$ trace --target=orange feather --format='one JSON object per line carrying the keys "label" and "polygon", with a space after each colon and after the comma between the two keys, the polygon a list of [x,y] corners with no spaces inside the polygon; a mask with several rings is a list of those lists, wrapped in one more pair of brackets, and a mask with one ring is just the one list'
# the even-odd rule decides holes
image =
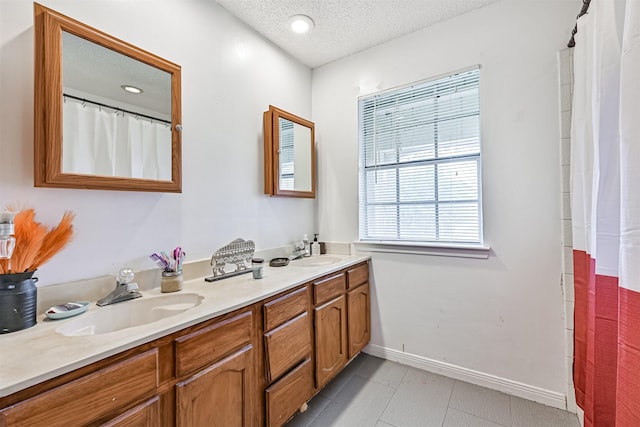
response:
{"label": "orange feather", "polygon": [[34,271],[49,260],[69,243],[73,236],[73,229],[72,222],[75,215],[71,212],[67,211],[58,225],[50,230],[44,237],[41,246],[29,268],[29,271]]}
{"label": "orange feather", "polygon": [[47,233],[47,228],[41,224],[35,221],[35,213],[34,209],[27,209],[17,213],[14,221],[16,242],[15,249],[10,261],[11,271],[15,273],[25,272],[33,263],[43,244],[44,238]]}

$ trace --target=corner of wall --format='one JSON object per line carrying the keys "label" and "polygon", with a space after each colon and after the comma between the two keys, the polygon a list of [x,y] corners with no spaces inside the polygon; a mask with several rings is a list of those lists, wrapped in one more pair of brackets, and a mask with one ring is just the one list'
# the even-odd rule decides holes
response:
{"label": "corner of wall", "polygon": [[561,152],[561,184],[562,252],[563,261],[561,283],[564,301],[565,334],[566,340],[566,358],[567,410],[576,414],[578,408],[576,403],[573,379],[574,296],[573,253],[571,204],[570,189],[571,132],[572,105],[573,91],[573,50],[568,47],[558,52],[560,108],[561,122],[560,148]]}

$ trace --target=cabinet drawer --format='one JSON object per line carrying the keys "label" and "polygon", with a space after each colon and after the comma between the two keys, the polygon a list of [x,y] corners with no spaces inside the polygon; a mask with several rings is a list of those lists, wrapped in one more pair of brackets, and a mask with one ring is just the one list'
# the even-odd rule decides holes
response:
{"label": "cabinet drawer", "polygon": [[266,389],[266,413],[268,426],[281,426],[293,415],[303,403],[313,395],[313,378],[312,365],[310,359],[306,359],[292,371],[270,387]]}
{"label": "cabinet drawer", "polygon": [[276,379],[302,360],[309,357],[311,350],[311,330],[310,317],[306,311],[304,313],[277,328],[272,331],[265,334],[265,351],[267,378],[269,383]]}
{"label": "cabinet drawer", "polygon": [[213,362],[250,343],[251,339],[252,319],[252,313],[248,311],[214,324],[203,329],[184,336],[175,340],[176,374],[180,376],[192,372]]}
{"label": "cabinet drawer", "polygon": [[264,330],[269,331],[274,328],[291,319],[303,312],[307,310],[308,304],[308,299],[307,288],[303,287],[263,305],[264,321]]}
{"label": "cabinet drawer", "polygon": [[313,283],[314,293],[314,304],[321,304],[328,301],[344,292],[346,288],[345,276],[342,272],[340,274],[329,277]]}
{"label": "cabinet drawer", "polygon": [[161,421],[160,414],[160,400],[157,396],[137,406],[114,419],[102,425],[102,427],[150,427],[159,426]]}
{"label": "cabinet drawer", "polygon": [[49,427],[75,425],[85,425],[113,412],[120,408],[155,392],[158,384],[157,377],[158,362],[156,348],[95,372],[18,404],[0,414],[0,425],[12,426],[45,425]]}
{"label": "cabinet drawer", "polygon": [[369,267],[367,263],[356,266],[355,268],[347,270],[347,288],[352,289],[368,281],[369,275]]}

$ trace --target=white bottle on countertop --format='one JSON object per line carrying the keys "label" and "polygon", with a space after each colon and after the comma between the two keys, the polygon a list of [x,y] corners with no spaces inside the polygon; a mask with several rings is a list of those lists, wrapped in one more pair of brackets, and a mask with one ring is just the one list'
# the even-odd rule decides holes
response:
{"label": "white bottle on countertop", "polygon": [[319,234],[314,234],[314,239],[312,244],[311,245],[311,256],[319,256],[321,252],[320,249],[320,245],[317,239],[317,235]]}

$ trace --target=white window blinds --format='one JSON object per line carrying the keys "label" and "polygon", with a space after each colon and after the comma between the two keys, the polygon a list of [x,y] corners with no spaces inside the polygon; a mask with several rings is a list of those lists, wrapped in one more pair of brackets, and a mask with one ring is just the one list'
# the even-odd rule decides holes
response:
{"label": "white window blinds", "polygon": [[294,190],[295,179],[294,160],[294,124],[292,121],[280,118],[279,123],[280,149],[279,153],[280,167],[280,182],[279,187],[283,190]]}
{"label": "white window blinds", "polygon": [[360,177],[359,213],[360,219],[360,240],[433,242],[446,243],[482,243],[479,84],[479,68],[359,99]]}

